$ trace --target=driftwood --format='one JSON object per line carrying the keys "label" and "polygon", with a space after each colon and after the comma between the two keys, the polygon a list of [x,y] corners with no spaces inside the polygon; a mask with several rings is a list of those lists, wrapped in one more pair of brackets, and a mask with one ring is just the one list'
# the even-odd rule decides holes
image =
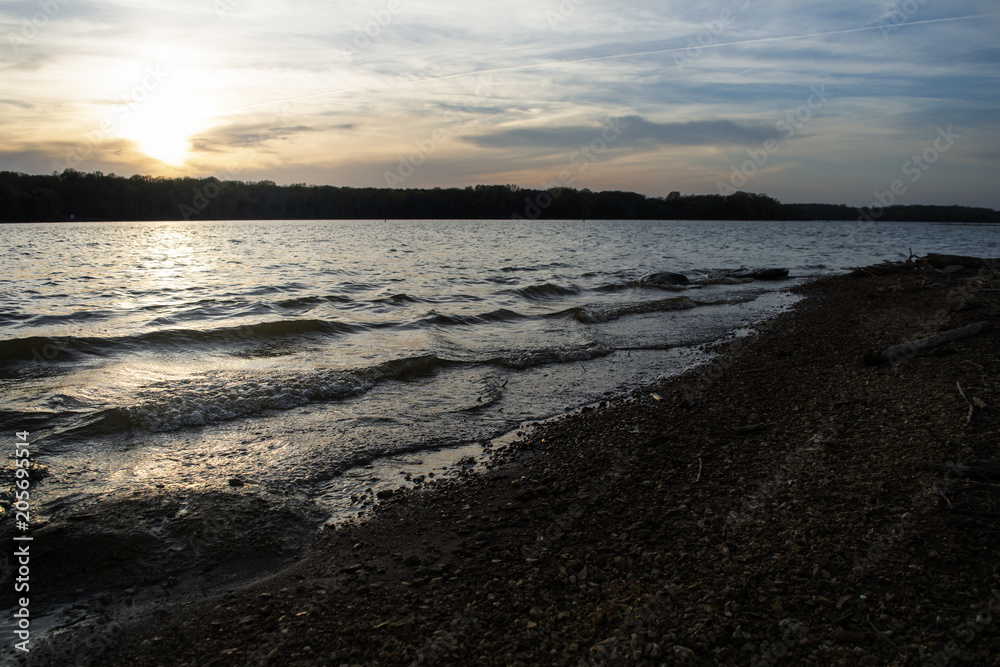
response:
{"label": "driftwood", "polygon": [[982,268],[994,271],[1000,267],[1000,258],[983,258],[967,256],[950,255],[934,253],[929,253],[924,259],[931,266],[938,269],[944,269],[950,266],[960,266],[966,269],[976,270]]}
{"label": "driftwood", "polygon": [[851,277],[873,277],[904,272],[910,272],[915,270],[917,265],[909,261],[905,262],[884,260],[882,264],[874,265],[866,267],[844,267],[851,271]]}
{"label": "driftwood", "polygon": [[929,267],[941,271],[950,267],[959,267],[963,270],[993,272],[1000,270],[1000,258],[988,258],[930,253],[924,257],[915,257],[911,250],[910,257],[905,261],[896,261],[884,260],[882,264],[865,267],[848,267],[853,277],[863,277],[884,275],[916,270]]}
{"label": "driftwood", "polygon": [[868,352],[864,356],[865,364],[872,366],[888,362],[898,363],[934,349],[951,342],[974,336],[992,329],[992,324],[987,321],[982,321],[959,328],[951,330],[926,338],[892,346],[883,351]]}
{"label": "driftwood", "polygon": [[748,276],[757,280],[779,280],[789,278],[789,270],[781,268],[772,268],[770,269],[763,269],[752,271],[747,274]]}

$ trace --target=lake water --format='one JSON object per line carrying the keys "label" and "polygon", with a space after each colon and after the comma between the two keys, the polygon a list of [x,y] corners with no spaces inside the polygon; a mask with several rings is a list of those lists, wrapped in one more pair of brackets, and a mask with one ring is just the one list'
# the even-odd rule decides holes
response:
{"label": "lake water", "polygon": [[[43,515],[111,492],[163,486],[196,490],[224,487],[235,478],[266,493],[303,493],[337,517],[355,507],[362,489],[398,486],[406,473],[418,474],[476,452],[480,444],[534,421],[617,395],[702,361],[696,346],[739,332],[791,303],[790,286],[845,268],[929,252],[996,256],[1000,227],[975,225],[755,222],[543,221],[256,221],[252,222],[21,224],[0,225],[5,253],[0,260],[0,422],[8,434],[28,429],[37,460],[51,470],[31,496]],[[788,267],[789,281],[698,284],[708,274],[742,267]],[[647,271],[681,271],[695,284],[670,290],[631,283]]]}

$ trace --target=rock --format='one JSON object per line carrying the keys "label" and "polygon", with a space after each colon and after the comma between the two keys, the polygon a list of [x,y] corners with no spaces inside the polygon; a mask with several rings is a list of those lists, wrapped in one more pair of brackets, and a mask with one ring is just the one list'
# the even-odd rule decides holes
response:
{"label": "rock", "polygon": [[404,565],[412,567],[422,564],[420,557],[412,553],[403,560]]}
{"label": "rock", "polygon": [[750,272],[748,276],[757,280],[778,280],[788,278],[789,273],[789,269],[773,268],[771,269],[763,269]]}
{"label": "rock", "polygon": [[688,285],[690,281],[684,274],[671,272],[652,272],[641,277],[634,282],[639,285],[662,286]]}
{"label": "rock", "polygon": [[673,647],[673,651],[676,657],[680,659],[689,659],[694,657],[694,651],[687,647],[682,645],[676,645]]}
{"label": "rock", "polygon": [[243,487],[246,483],[237,478],[230,478],[228,481],[229,486],[234,487]]}
{"label": "rock", "polygon": [[698,281],[704,284],[737,284],[747,282],[754,280],[779,280],[788,278],[789,270],[781,268],[771,268],[769,269],[759,269],[749,270],[745,269],[735,270],[725,270],[707,275],[706,281]]}

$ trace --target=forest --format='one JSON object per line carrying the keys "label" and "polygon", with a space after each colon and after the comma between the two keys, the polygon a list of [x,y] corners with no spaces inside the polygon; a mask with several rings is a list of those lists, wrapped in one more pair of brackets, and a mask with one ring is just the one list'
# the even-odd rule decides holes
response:
{"label": "forest", "polygon": [[546,190],[523,189],[515,185],[480,185],[461,188],[408,189],[364,188],[298,184],[282,186],[267,180],[252,182],[206,178],[165,178],[142,175],[124,176],[68,170],[50,175],[34,175],[5,171],[0,173],[0,222],[104,221],[282,219],[624,219],[689,220],[831,220],[955,222],[1000,222],[1000,210],[962,206],[906,205],[866,208],[829,204],[783,204],[768,195],[742,192],[725,195],[684,195],[675,191],[663,197],[649,197],[634,192],[562,188]]}

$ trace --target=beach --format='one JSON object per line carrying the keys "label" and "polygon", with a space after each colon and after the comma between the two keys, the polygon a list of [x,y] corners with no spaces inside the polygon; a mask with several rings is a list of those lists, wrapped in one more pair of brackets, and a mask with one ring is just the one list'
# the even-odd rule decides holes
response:
{"label": "beach", "polygon": [[[494,455],[483,472],[469,471],[424,488],[387,493],[365,518],[328,526],[315,536],[292,526],[296,557],[272,562],[268,575],[206,595],[186,586],[184,575],[159,581],[153,571],[144,585],[106,597],[89,622],[33,647],[27,664],[177,665],[530,664],[994,664],[1000,651],[1000,567],[995,557],[1000,519],[996,480],[1000,379],[998,278],[988,267],[939,269],[919,259],[831,277],[794,288],[806,298],[750,333],[713,346],[713,361],[622,397],[540,425]],[[915,345],[881,365],[866,365],[864,354],[979,322],[995,327],[932,350]],[[284,539],[254,531],[280,529],[280,520],[249,521],[245,544],[234,535],[230,558],[253,559],[252,546]],[[234,486],[217,507],[239,505],[244,488]],[[142,612],[127,604],[143,598]]]}
{"label": "beach", "polygon": [[465,3],[460,12],[425,2],[271,3],[234,0],[163,4],[41,0],[0,3],[6,35],[0,179],[0,484],[0,667],[491,665],[503,666],[708,665],[1000,665],[1000,218],[999,11],[974,1],[883,3],[619,2]]}

